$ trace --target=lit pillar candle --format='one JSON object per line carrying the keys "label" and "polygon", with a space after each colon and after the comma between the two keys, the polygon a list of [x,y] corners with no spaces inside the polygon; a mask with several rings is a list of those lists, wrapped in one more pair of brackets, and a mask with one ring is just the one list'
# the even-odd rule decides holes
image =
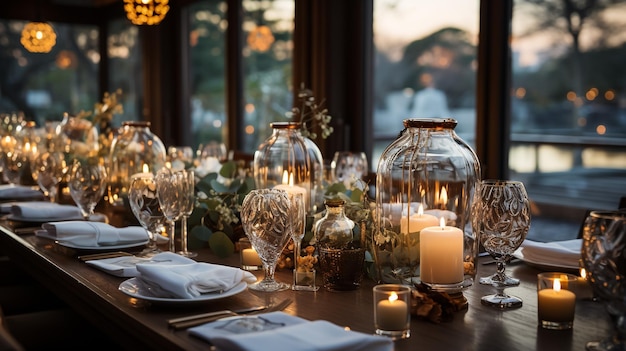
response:
{"label": "lit pillar candle", "polygon": [[429,214],[425,214],[423,207],[421,203],[418,209],[418,213],[410,216],[402,216],[401,221],[401,233],[406,234],[420,232],[424,228],[438,225],[439,221],[435,216]]}
{"label": "lit pillar candle", "polygon": [[463,233],[461,229],[449,226],[445,226],[445,221],[442,217],[440,221],[440,226],[423,228],[420,233],[420,250],[421,254],[420,269],[420,276],[422,281],[426,283],[441,284],[453,284],[463,281],[464,270],[463,265]]}
{"label": "lit pillar candle", "polygon": [[293,174],[288,175],[287,171],[283,171],[283,184],[279,184],[275,186],[274,185],[274,189],[284,190],[285,191],[289,194],[302,194],[304,199],[306,199],[306,189],[303,187],[298,186],[294,185],[294,183]]}
{"label": "lit pillar candle", "polygon": [[402,330],[406,328],[407,323],[408,305],[404,301],[400,300],[395,292],[392,292],[387,300],[383,300],[379,301],[376,307],[376,324],[377,328],[385,330]]}
{"label": "lit pillar candle", "polygon": [[561,289],[560,279],[555,279],[554,284],[552,289],[543,289],[538,291],[538,316],[540,321],[559,322],[569,322],[574,320],[576,295],[572,292],[568,290]]}

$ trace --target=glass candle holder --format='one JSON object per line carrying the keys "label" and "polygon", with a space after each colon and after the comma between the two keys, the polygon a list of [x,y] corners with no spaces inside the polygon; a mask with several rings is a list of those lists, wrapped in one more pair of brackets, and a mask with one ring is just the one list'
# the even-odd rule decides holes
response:
{"label": "glass candle holder", "polygon": [[240,264],[241,268],[245,270],[252,271],[262,270],[263,266],[260,258],[255,250],[252,246],[248,238],[242,238],[238,241],[240,253]]}
{"label": "glass candle holder", "polygon": [[410,337],[410,311],[411,287],[397,284],[381,284],[373,287],[373,296],[374,322],[376,330],[376,334],[390,337],[394,339],[401,339]]}
{"label": "glass candle holder", "polygon": [[542,328],[560,330],[571,329],[573,326],[575,311],[576,294],[571,289],[576,289],[578,277],[572,274],[553,272],[539,273],[537,277],[538,308],[537,312],[539,324]]}

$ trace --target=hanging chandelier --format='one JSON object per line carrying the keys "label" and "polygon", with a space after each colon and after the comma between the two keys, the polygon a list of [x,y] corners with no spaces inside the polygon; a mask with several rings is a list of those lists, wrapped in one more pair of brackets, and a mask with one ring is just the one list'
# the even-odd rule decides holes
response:
{"label": "hanging chandelier", "polygon": [[161,22],[169,10],[168,0],[124,0],[124,8],[128,18],[134,25],[156,25]]}
{"label": "hanging chandelier", "polygon": [[56,33],[50,24],[43,22],[30,22],[25,25],[21,34],[21,44],[29,51],[35,53],[49,53],[56,43]]}

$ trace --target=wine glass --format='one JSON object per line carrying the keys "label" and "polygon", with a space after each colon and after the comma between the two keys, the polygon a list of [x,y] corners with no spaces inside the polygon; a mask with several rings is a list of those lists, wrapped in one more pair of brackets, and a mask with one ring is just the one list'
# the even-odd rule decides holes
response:
{"label": "wine glass", "polygon": [[69,177],[69,188],[71,197],[79,208],[85,220],[89,220],[90,216],[93,215],[95,207],[102,197],[106,188],[107,174],[105,166],[96,159],[85,159],[81,161],[75,160],[70,170]]}
{"label": "wine glass", "polygon": [[21,147],[16,147],[5,154],[4,163],[4,171],[6,179],[10,184],[16,185],[20,185],[22,182],[22,175],[23,171],[28,164],[28,157],[27,153],[23,151]]}
{"label": "wine glass", "polygon": [[181,207],[182,203],[182,189],[181,185],[182,173],[179,171],[175,172],[168,168],[163,168],[158,171],[156,177],[157,197],[166,221],[168,225],[169,243],[171,252],[175,252],[175,223],[182,215],[182,211]]}
{"label": "wine glass", "polygon": [[279,256],[290,237],[292,229],[294,214],[293,207],[286,191],[274,189],[256,189],[248,193],[244,199],[240,213],[243,228],[253,247],[257,252],[262,262],[264,269],[264,279],[248,286],[253,290],[269,292],[284,290],[289,288],[288,284],[277,282],[274,278],[275,269]]}
{"label": "wine glass", "polygon": [[606,305],[607,310],[614,324],[614,331],[612,335],[600,341],[591,341],[586,344],[586,349],[590,351],[601,350],[626,351],[626,218],[626,211],[620,211],[591,211],[585,220],[583,231],[583,243],[581,251],[582,262],[587,273],[587,277],[593,288],[596,296],[600,298]]}
{"label": "wine glass", "polygon": [[161,251],[157,247],[157,236],[165,224],[165,218],[161,209],[157,195],[156,183],[152,174],[147,173],[133,176],[128,193],[130,206],[133,213],[139,222],[147,231],[149,235],[149,241],[146,247],[140,254],[140,256],[149,257]]}
{"label": "wine glass", "polygon": [[288,193],[291,203],[293,214],[292,221],[293,221],[290,232],[291,238],[294,244],[294,283],[292,287],[293,290],[300,290],[297,283],[297,278],[299,262],[301,255],[301,243],[304,237],[305,233],[306,213],[305,208],[304,193]]}
{"label": "wine glass", "polygon": [[37,180],[38,185],[50,202],[55,203],[57,200],[58,185],[62,179],[64,166],[63,156],[60,152],[48,151],[34,159],[31,168],[33,174],[33,178]]}
{"label": "wine glass", "polygon": [[181,189],[180,206],[182,215],[181,216],[181,250],[179,254],[186,257],[193,257],[197,256],[197,253],[188,251],[188,233],[187,222],[188,218],[192,213],[194,209],[196,200],[195,195],[195,176],[193,170],[184,170],[180,172],[181,174]]}
{"label": "wine glass", "polygon": [[503,290],[507,287],[519,285],[519,280],[505,275],[505,265],[511,258],[513,253],[521,244],[525,238],[530,226],[530,203],[523,183],[518,181],[498,180],[485,180],[480,183],[474,196],[472,210],[472,226],[485,250],[496,260],[497,272],[490,276],[480,278],[480,283],[495,286],[497,294],[488,295],[481,298],[482,304],[503,309],[522,307],[522,300],[518,297],[505,294]]}
{"label": "wine glass", "polygon": [[333,159],[331,162],[331,170],[333,182],[338,182],[351,183],[355,180],[364,178],[368,172],[368,165],[367,158],[364,152],[338,151],[334,155]]}

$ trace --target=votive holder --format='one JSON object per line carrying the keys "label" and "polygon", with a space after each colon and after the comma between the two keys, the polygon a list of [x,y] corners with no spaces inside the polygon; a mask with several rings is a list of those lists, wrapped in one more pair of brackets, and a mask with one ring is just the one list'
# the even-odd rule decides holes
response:
{"label": "votive holder", "polygon": [[410,311],[411,287],[397,284],[382,284],[373,287],[373,300],[375,332],[379,335],[390,337],[393,339],[402,339],[410,337]]}
{"label": "votive holder", "polygon": [[556,272],[546,272],[537,274],[537,279],[538,307],[537,306],[538,324],[543,328],[557,330],[568,330],[573,328],[575,312],[576,295],[572,289],[576,289],[578,277],[576,275]]}
{"label": "votive holder", "polygon": [[247,237],[239,239],[238,243],[240,252],[240,268],[249,271],[253,271],[262,270],[263,268],[262,262],[256,250],[252,247],[251,243]]}

